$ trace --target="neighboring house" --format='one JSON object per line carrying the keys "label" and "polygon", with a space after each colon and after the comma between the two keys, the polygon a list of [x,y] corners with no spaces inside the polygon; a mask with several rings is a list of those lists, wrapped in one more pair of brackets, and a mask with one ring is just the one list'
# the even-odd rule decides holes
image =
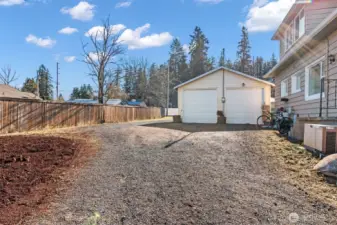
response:
{"label": "neighboring house", "polygon": [[24,92],[18,90],[8,85],[2,84],[0,84],[0,100],[18,100],[37,101],[41,101],[41,98],[40,98],[36,95],[32,93]]}
{"label": "neighboring house", "polygon": [[[75,100],[70,100],[66,102],[72,103],[89,104],[99,104],[98,101],[99,100],[87,99],[73,99]],[[110,99],[105,103],[108,105],[112,105],[117,106],[115,105],[120,105],[122,101],[121,99]]]}
{"label": "neighboring house", "polygon": [[179,114],[184,123],[218,123],[218,115],[224,115],[228,124],[256,124],[257,119],[262,113],[262,107],[265,106],[270,109],[271,99],[271,88],[275,84],[223,67],[221,67],[192,79],[175,87],[178,91],[178,102]]}
{"label": "neighboring house", "polygon": [[143,107],[147,107],[146,103],[145,102],[141,100],[136,100],[134,99],[130,101],[124,101],[120,104],[124,105],[131,106]]}
{"label": "neighboring house", "polygon": [[301,1],[297,0],[292,7],[277,30],[272,39],[280,41],[280,61],[264,78],[274,78],[276,86],[275,98],[276,100],[276,108],[283,107],[291,110],[294,114],[295,124],[291,134],[295,138],[303,140],[305,123],[334,123],[331,117],[337,117],[336,102],[336,81],[331,79],[337,79],[337,65],[336,61],[337,45],[337,1],[333,0]]}

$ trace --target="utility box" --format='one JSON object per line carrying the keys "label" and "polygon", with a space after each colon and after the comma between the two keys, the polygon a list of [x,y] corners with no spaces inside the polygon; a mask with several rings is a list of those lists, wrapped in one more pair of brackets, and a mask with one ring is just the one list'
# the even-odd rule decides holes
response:
{"label": "utility box", "polygon": [[311,124],[305,124],[304,137],[304,146],[309,150],[313,151],[317,151],[323,155],[327,155],[337,153],[337,125],[333,125]]}

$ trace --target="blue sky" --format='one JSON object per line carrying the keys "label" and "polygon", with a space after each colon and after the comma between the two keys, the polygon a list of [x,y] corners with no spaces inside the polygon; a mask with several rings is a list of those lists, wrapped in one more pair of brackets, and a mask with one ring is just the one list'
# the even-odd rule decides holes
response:
{"label": "blue sky", "polygon": [[0,27],[2,31],[0,45],[0,66],[9,65],[16,70],[20,78],[13,84],[18,87],[22,84],[26,77],[34,77],[39,65],[45,64],[54,78],[56,71],[56,61],[60,62],[60,91],[67,99],[73,88],[85,83],[93,83],[87,75],[88,69],[86,65],[80,62],[82,50],[81,41],[89,41],[85,34],[91,29],[95,31],[103,19],[110,15],[111,22],[122,35],[127,51],[124,57],[146,57],[149,62],[162,63],[168,58],[169,45],[173,37],[178,37],[183,44],[188,44],[192,33],[195,26],[200,26],[210,41],[209,55],[218,58],[222,47],[226,49],[227,57],[235,59],[237,44],[240,38],[241,24],[246,25],[250,32],[250,38],[252,49],[252,55],[269,58],[274,51],[278,57],[278,43],[271,40],[271,36],[286,13],[294,0],[131,0],[92,0],[88,1],[72,0],[0,0]]}

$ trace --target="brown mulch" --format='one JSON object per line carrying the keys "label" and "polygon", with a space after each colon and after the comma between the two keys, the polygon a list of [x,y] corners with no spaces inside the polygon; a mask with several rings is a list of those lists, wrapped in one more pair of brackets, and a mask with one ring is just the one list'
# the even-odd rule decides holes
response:
{"label": "brown mulch", "polygon": [[25,217],[30,215],[45,203],[47,202],[46,199],[52,196],[58,186],[62,176],[68,169],[80,164],[77,159],[85,144],[84,142],[78,139],[44,135],[16,135],[14,136],[4,136],[0,137],[0,224],[6,225],[15,224],[19,224],[23,221]]}

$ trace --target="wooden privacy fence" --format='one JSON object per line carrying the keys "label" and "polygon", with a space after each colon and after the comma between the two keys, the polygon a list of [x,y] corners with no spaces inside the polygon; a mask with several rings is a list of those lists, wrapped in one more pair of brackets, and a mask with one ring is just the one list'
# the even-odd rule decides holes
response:
{"label": "wooden privacy fence", "polygon": [[136,120],[155,119],[162,117],[160,108],[151,108],[129,107],[120,106],[98,105],[67,103],[36,102],[24,101],[8,101],[0,100],[0,133],[24,132],[25,131],[38,130],[46,128],[53,128],[86,125],[105,123],[110,123],[127,122]]}

